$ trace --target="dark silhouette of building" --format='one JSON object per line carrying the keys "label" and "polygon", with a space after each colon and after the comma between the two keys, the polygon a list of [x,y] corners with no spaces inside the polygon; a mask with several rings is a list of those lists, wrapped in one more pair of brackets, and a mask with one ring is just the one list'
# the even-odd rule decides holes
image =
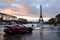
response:
{"label": "dark silhouette of building", "polygon": [[17,17],[15,16],[10,15],[2,13],[0,13],[0,19],[3,20],[16,20]]}
{"label": "dark silhouette of building", "polygon": [[7,24],[18,23],[26,23],[28,21],[26,19],[20,18],[19,19],[15,16],[10,15],[2,13],[0,13],[0,24],[5,24],[3,23]]}
{"label": "dark silhouette of building", "polygon": [[59,25],[60,23],[60,14],[56,15],[56,21]]}

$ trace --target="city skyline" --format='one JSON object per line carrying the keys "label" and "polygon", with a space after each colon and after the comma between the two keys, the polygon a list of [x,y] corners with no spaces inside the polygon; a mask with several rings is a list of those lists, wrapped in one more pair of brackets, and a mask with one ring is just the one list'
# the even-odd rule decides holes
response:
{"label": "city skyline", "polygon": [[10,15],[14,15],[20,18],[24,18],[29,20],[32,21],[38,21],[40,12],[40,5],[42,5],[43,11],[43,17],[45,21],[46,21],[51,18],[54,17],[59,13],[60,13],[60,8],[58,7],[60,7],[59,3],[60,5],[60,0],[0,0],[0,12],[5,13]]}

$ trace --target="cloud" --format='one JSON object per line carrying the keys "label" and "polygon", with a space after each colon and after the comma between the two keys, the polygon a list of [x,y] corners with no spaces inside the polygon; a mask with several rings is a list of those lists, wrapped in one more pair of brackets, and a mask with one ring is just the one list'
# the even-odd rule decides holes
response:
{"label": "cloud", "polygon": [[[20,15],[25,16],[33,16],[34,14],[33,13],[29,13],[29,12],[25,6],[23,5],[15,5],[16,7],[16,9],[8,7],[6,8],[0,9],[0,12],[5,13],[11,15],[22,16]],[[35,16],[36,16],[36,15],[35,14]]]}
{"label": "cloud", "polygon": [[13,13],[13,15],[20,16],[20,15],[25,16],[35,17],[39,17],[40,11],[40,7],[39,9],[40,5],[41,4],[42,4],[43,10],[43,16],[46,17],[53,17],[60,12],[60,0],[0,0],[0,12],[3,12],[9,14]]}

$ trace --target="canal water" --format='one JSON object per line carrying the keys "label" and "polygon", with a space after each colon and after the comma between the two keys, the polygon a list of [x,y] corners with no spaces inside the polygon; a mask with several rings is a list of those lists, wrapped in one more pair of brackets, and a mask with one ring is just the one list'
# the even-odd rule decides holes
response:
{"label": "canal water", "polygon": [[[41,31],[41,29],[34,29],[32,34],[6,35],[5,34],[0,34],[0,40],[60,40],[60,30],[58,28],[60,26],[48,25],[48,24],[45,24],[42,31]],[[30,26],[31,26],[31,23]],[[27,25],[26,25],[27,26]],[[28,26],[29,26],[29,25]],[[36,26],[36,25],[35,25]],[[37,27],[36,28],[37,28]]]}

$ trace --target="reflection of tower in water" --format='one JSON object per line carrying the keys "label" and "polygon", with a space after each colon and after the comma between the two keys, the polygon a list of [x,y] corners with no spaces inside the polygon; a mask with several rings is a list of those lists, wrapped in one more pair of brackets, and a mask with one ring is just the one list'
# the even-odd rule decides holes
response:
{"label": "reflection of tower in water", "polygon": [[40,5],[40,15],[37,27],[42,27],[43,26],[43,22],[45,21],[43,21],[42,10],[42,5]]}

